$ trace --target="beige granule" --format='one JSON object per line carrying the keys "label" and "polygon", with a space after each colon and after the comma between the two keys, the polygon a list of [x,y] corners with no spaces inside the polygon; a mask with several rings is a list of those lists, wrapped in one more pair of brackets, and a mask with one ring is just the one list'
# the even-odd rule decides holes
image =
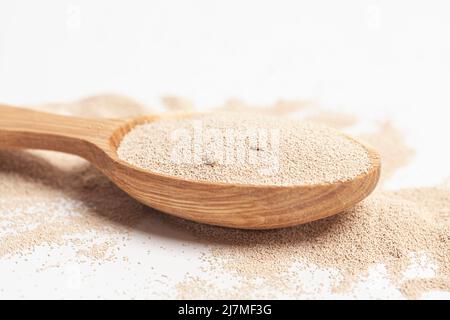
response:
{"label": "beige granule", "polygon": [[[102,243],[112,248],[116,247],[117,239],[131,230],[130,228],[138,222],[149,209],[132,200],[93,168],[85,164],[83,160],[79,160],[81,166],[77,166],[68,171],[64,171],[49,165],[45,159],[26,151],[0,151],[0,192],[6,196],[0,199],[0,225],[6,227],[0,234],[0,258],[5,256],[30,254],[37,246],[72,246],[75,251],[84,250],[84,255],[96,260],[103,260],[104,254],[97,250],[87,250],[97,243],[96,237],[83,237],[82,235],[101,233],[111,236]],[[23,167],[29,168],[23,171]]]}
{"label": "beige granule", "polygon": [[420,298],[422,294],[427,292],[434,291],[449,291],[450,285],[450,278],[448,274],[444,277],[422,278],[416,279],[409,279],[403,283],[400,289],[403,294],[407,297],[412,299],[416,299]]}
{"label": "beige granule", "polygon": [[[33,252],[37,247],[46,246],[53,248],[64,246],[72,247],[79,257],[86,257],[95,261],[104,261],[113,257],[119,242],[143,216],[151,210],[131,199],[88,163],[79,157],[56,152],[35,150],[0,150],[0,225],[0,258],[15,256],[24,256]],[[122,96],[109,95],[88,98],[72,103],[41,106],[36,109],[80,116],[110,117],[114,116],[130,116],[146,113],[139,103]],[[107,235],[104,240],[97,239],[96,234]],[[104,254],[107,246],[109,254]]]}
{"label": "beige granule", "polygon": [[193,104],[190,100],[183,98],[175,96],[163,96],[161,99],[162,103],[168,111],[192,111],[195,109]]}
{"label": "beige granule", "polygon": [[[391,280],[409,297],[416,297],[427,289],[438,289],[450,291],[450,222],[445,215],[450,209],[450,188],[423,188],[390,192],[378,192],[351,209],[339,215],[289,229],[266,231],[253,231],[233,230],[183,222],[183,228],[187,228],[199,238],[210,244],[212,255],[203,258],[211,273],[219,273],[223,270],[241,277],[243,284],[251,284],[261,278],[264,286],[269,286],[281,292],[302,293],[302,288],[291,288],[291,279],[299,279],[292,267],[296,262],[326,268],[337,269],[343,276],[342,281],[335,282],[335,291],[348,290],[357,278],[365,275],[370,267],[378,263],[385,263]],[[411,262],[411,253],[425,253],[438,267],[436,276],[431,279],[409,281],[403,284],[403,273]],[[236,293],[231,290],[227,293],[231,297]],[[185,280],[192,281],[192,277]]]}
{"label": "beige granule", "polygon": [[115,247],[115,243],[105,242],[98,244],[94,244],[91,246],[87,248],[82,248],[77,251],[77,255],[81,257],[86,257],[90,258],[95,257],[97,261],[98,260],[103,261],[115,261],[114,256],[110,251],[112,250],[110,249]]}
{"label": "beige granule", "polygon": [[143,105],[136,101],[125,96],[114,94],[107,94],[103,95],[99,95],[87,97],[80,100],[68,103],[55,103],[38,106],[37,109],[60,114],[71,115],[87,117],[117,118],[139,116],[148,113]]}
{"label": "beige granule", "polygon": [[[196,180],[248,184],[281,185],[295,185],[329,183],[349,180],[368,171],[370,162],[367,151],[360,145],[334,130],[324,127],[282,118],[240,113],[214,113],[216,114],[198,115],[176,120],[160,120],[143,124],[132,129],[123,139],[118,149],[119,158],[138,167],[155,172]],[[181,151],[174,158],[174,150]],[[230,131],[233,140],[228,140]],[[198,155],[198,163],[194,162]],[[201,147],[196,147],[197,142]]]}
{"label": "beige granule", "polygon": [[217,110],[231,112],[245,112],[254,114],[256,113],[260,114],[277,115],[277,116],[284,115],[291,115],[296,112],[316,106],[312,101],[302,100],[298,101],[292,100],[280,100],[272,105],[255,105],[249,104],[239,99],[231,99],[226,101],[224,105],[217,108]]}
{"label": "beige granule", "polygon": [[[339,112],[331,111],[311,101],[280,101],[270,106],[254,106],[239,100],[234,99],[226,102],[224,106],[218,109],[222,110],[236,112],[243,112],[262,113],[272,115],[289,115],[297,112],[300,117],[305,112],[303,119],[306,121],[328,126],[337,129],[347,129],[357,124],[359,120],[355,115]],[[371,145],[379,152],[383,161],[383,169],[381,173],[380,181],[379,185],[381,185],[395,173],[399,169],[409,164],[414,157],[415,151],[408,146],[404,140],[402,132],[396,128],[388,121],[378,124],[375,132],[361,134],[357,137]]]}
{"label": "beige granule", "polygon": [[380,123],[376,132],[361,135],[360,137],[363,141],[367,141],[371,145],[379,151],[383,160],[383,168],[380,180],[383,182],[393,176],[398,169],[407,165],[415,155],[415,151],[406,145],[402,133],[389,122]]}
{"label": "beige granule", "polygon": [[341,129],[353,126],[357,123],[357,117],[352,115],[337,112],[321,110],[305,118],[305,120],[310,122],[317,123],[338,129]]}

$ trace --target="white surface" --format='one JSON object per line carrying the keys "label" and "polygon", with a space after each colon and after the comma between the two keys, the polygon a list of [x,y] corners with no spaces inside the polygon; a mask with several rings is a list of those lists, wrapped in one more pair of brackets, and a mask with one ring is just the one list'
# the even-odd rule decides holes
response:
{"label": "white surface", "polygon": [[[450,175],[450,154],[447,140],[450,135],[449,117],[450,97],[450,3],[446,1],[152,1],[43,1],[3,0],[0,4],[0,101],[13,104],[32,104],[50,101],[65,101],[96,93],[113,92],[125,94],[156,107],[161,94],[175,94],[191,98],[200,106],[216,106],[232,96],[256,103],[268,103],[280,99],[311,99],[332,109],[345,110],[358,114],[369,123],[381,119],[390,118],[407,134],[408,142],[419,152],[414,162],[395,176],[388,187],[435,184]],[[29,263],[16,265],[13,260],[0,260],[0,297],[169,297],[175,294],[174,287],[168,284],[183,279],[185,271],[198,272],[198,256],[203,249],[200,245],[190,243],[181,250],[185,241],[158,233],[142,244],[137,231],[134,245],[130,242],[128,252],[139,252],[141,246],[148,246],[156,253],[150,257],[136,257],[141,263],[132,267],[110,263],[92,269],[85,265],[72,265],[38,274],[33,271],[47,255],[41,251],[29,257]],[[399,297],[399,293],[375,275],[384,271],[376,268],[367,283],[352,294],[359,297],[391,297]],[[157,271],[170,277],[171,281],[158,282]],[[157,249],[162,245],[170,248],[172,254]],[[324,292],[323,297],[336,297]],[[156,272],[146,272],[153,266]]]}

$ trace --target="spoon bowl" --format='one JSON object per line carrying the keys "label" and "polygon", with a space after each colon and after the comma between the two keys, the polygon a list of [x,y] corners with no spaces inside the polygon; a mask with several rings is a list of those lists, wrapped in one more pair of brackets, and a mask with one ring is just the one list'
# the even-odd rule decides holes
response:
{"label": "spoon bowl", "polygon": [[[155,209],[186,219],[208,224],[245,229],[271,229],[296,225],[327,217],[339,213],[361,201],[373,191],[379,179],[381,167],[380,157],[376,151],[370,147],[363,145],[368,153],[371,164],[367,172],[347,181],[312,185],[298,185],[282,186],[237,184],[190,180],[143,170],[118,158],[117,150],[123,137],[135,126],[150,121],[187,117],[188,113],[179,114],[153,115],[129,119],[93,119],[56,115],[4,105],[0,105],[0,148],[22,148],[51,150],[75,154],[88,160],[121,189],[138,201]],[[361,143],[349,137],[356,143]]]}

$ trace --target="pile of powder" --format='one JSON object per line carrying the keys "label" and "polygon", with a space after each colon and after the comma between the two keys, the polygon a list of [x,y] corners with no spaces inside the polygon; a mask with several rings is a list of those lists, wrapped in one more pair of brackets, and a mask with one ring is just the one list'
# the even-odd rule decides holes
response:
{"label": "pile of powder", "polygon": [[[65,246],[72,247],[78,261],[102,261],[115,260],[114,256],[124,238],[128,238],[132,226],[137,223],[151,210],[131,199],[86,161],[78,157],[57,152],[37,150],[0,150],[0,225],[0,259],[14,256],[25,257],[37,248],[46,246],[52,249]],[[114,95],[91,96],[76,102],[45,105],[37,108],[41,110],[88,117],[112,117],[129,116],[148,113],[142,105],[126,97]]]}
{"label": "pile of powder", "polygon": [[[297,262],[322,268],[332,268],[338,270],[343,276],[343,281],[336,281],[335,291],[348,290],[358,277],[365,275],[369,268],[378,263],[385,263],[391,282],[409,297],[418,297],[422,293],[433,289],[450,291],[450,198],[450,187],[436,187],[386,192],[377,192],[353,208],[341,214],[290,229],[267,231],[255,231],[233,230],[184,222],[180,227],[187,228],[200,239],[209,243],[213,254],[203,258],[208,272],[216,275],[223,270],[241,277],[239,289],[221,293],[230,298],[241,296],[237,291],[258,292],[257,286],[276,288],[276,292],[283,292],[293,296],[303,293],[301,288],[291,286],[299,276],[292,268]],[[417,279],[404,281],[403,273],[412,262],[412,253],[424,254],[438,267],[435,276],[431,278]],[[197,288],[198,298],[206,298],[212,290],[206,292]],[[180,296],[185,296],[184,283],[179,283]],[[189,276],[185,281],[191,285],[197,281]],[[199,285],[204,286],[206,280],[200,279]]]}
{"label": "pile of powder", "polygon": [[119,158],[142,169],[187,179],[231,183],[277,185],[295,185],[329,183],[349,180],[369,170],[371,163],[366,149],[340,133],[330,128],[284,118],[249,114],[227,113],[215,113],[203,115],[195,115],[179,119],[166,119],[146,123],[135,127],[124,137],[118,149]]}
{"label": "pile of powder", "polygon": [[[295,115],[308,122],[324,125],[335,129],[342,130],[348,129],[357,124],[361,120],[356,115],[331,110],[311,101],[280,100],[271,105],[253,105],[243,101],[234,99],[227,102],[218,110],[236,113],[237,112],[243,113],[277,115],[286,115],[290,116]],[[376,131],[355,135],[360,139],[366,142],[377,150],[380,154],[383,161],[383,168],[378,186],[383,185],[385,181],[393,176],[397,170],[409,164],[414,157],[415,151],[407,144],[401,131],[388,121],[376,124]],[[181,111],[191,111],[192,109],[186,109],[181,102],[176,110]]]}
{"label": "pile of powder", "polygon": [[384,164],[381,177],[381,183],[393,176],[398,169],[404,167],[411,161],[415,154],[415,151],[406,146],[402,133],[397,129],[388,121],[379,124],[378,133],[367,133],[360,136],[360,138],[367,142],[381,152],[382,159]]}
{"label": "pile of powder", "polygon": [[[258,114],[275,115],[291,115],[299,111],[302,111],[307,109],[313,107],[315,111],[318,111],[319,106],[312,101],[304,100],[280,100],[272,104],[266,105],[258,105],[250,104],[242,100],[238,99],[230,99],[216,109],[220,111],[233,112]],[[177,110],[188,111],[184,108],[180,108]]]}

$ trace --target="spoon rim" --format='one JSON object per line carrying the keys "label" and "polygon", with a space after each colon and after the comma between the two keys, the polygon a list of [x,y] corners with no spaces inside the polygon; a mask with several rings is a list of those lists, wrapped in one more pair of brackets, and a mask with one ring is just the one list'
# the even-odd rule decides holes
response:
{"label": "spoon rim", "polygon": [[[124,167],[126,167],[138,172],[144,176],[150,176],[165,179],[169,179],[181,183],[190,183],[207,186],[214,186],[242,188],[264,188],[269,189],[292,188],[304,188],[327,187],[335,185],[347,183],[368,177],[377,172],[379,177],[381,169],[381,159],[380,155],[376,149],[366,143],[359,140],[347,134],[332,128],[338,134],[348,139],[353,143],[357,144],[363,148],[367,153],[370,165],[367,171],[363,172],[352,178],[330,182],[324,182],[313,184],[288,184],[284,185],[274,184],[256,184],[229,182],[218,182],[209,180],[185,178],[164,173],[157,172],[144,169],[119,158],[117,151],[124,137],[137,126],[157,120],[175,118],[181,116],[201,115],[213,113],[211,111],[201,112],[195,111],[190,112],[173,112],[165,114],[158,114],[142,116],[130,119],[126,119],[125,123],[113,131],[109,138],[109,144],[111,153],[108,154],[114,161]],[[118,133],[118,142],[112,139]]]}

